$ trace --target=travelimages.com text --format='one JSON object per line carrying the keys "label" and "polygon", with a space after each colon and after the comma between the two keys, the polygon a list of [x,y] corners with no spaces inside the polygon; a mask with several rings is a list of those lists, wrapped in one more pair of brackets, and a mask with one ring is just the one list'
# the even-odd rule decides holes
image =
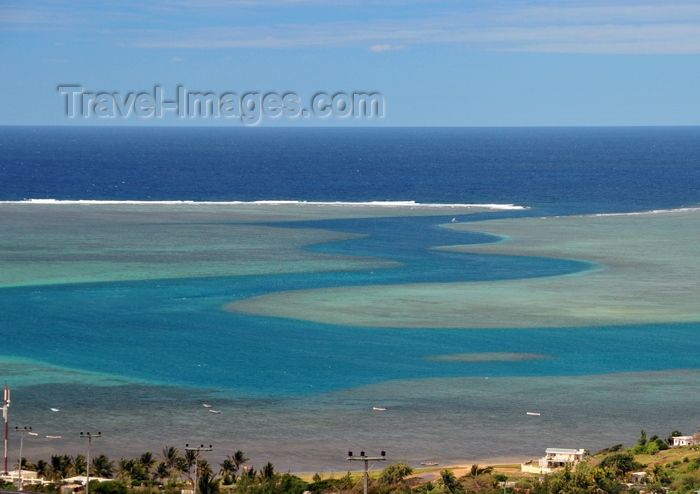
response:
{"label": "travelimages.com text", "polygon": [[233,92],[222,93],[189,91],[183,86],[178,86],[174,99],[166,99],[163,89],[159,86],[155,86],[152,92],[130,92],[126,93],[86,91],[82,86],[72,85],[60,85],[57,89],[60,94],[64,95],[65,111],[67,117],[125,118],[132,115],[144,118],[161,118],[170,114],[182,118],[210,118],[239,119],[245,124],[256,124],[264,117],[276,118],[281,117],[295,117],[382,118],[385,112],[385,104],[383,96],[377,92],[338,92],[331,95],[321,92],[315,94],[311,99],[311,104],[308,108],[303,105],[302,99],[296,93],[288,92],[280,94],[273,92],[263,93],[249,92],[239,95]]}

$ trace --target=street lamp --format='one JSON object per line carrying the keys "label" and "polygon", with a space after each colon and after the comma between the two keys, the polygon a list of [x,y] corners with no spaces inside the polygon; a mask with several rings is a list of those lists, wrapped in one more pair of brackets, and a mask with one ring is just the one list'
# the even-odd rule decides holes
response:
{"label": "street lamp", "polygon": [[194,451],[197,453],[195,457],[195,467],[194,490],[194,494],[197,494],[198,486],[198,469],[199,453],[203,451],[212,451],[212,444],[206,447],[202,444],[199,446],[194,447],[189,447],[189,444],[186,444],[185,451]]}
{"label": "street lamp", "polygon": [[360,456],[353,456],[352,451],[348,451],[347,461],[364,461],[364,494],[368,494],[368,465],[369,461],[382,461],[386,460],[386,453],[383,449],[381,452],[381,456],[377,456],[373,457],[365,456],[365,452],[361,450]]}
{"label": "street lamp", "polygon": [[19,451],[18,472],[18,491],[22,491],[22,454],[24,435],[27,434],[34,435],[38,434],[32,432],[32,427],[26,427],[15,427],[15,431],[20,434],[20,447]]}
{"label": "street lamp", "polygon": [[93,439],[97,439],[102,437],[100,432],[95,433],[97,434],[92,434],[89,432],[84,433],[80,431],[80,437],[88,440],[87,458],[86,461],[87,465],[86,466],[86,483],[85,494],[89,494],[90,467],[90,463],[91,443]]}

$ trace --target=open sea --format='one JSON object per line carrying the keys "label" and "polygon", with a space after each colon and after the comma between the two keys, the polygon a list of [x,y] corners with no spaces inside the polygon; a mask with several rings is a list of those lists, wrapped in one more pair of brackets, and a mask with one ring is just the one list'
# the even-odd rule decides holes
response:
{"label": "open sea", "polygon": [[[347,450],[377,453],[384,448],[390,461],[456,463],[491,458],[537,458],[549,447],[600,449],[616,443],[634,444],[641,428],[664,437],[677,428],[690,435],[700,428],[700,321],[599,324],[594,326],[469,328],[390,324],[394,313],[382,314],[383,325],[326,324],[310,313],[308,318],[278,317],[229,309],[230,304],[283,291],[304,290],[333,293],[339,287],[386,287],[457,283],[484,283],[583,276],[598,265],[589,259],[458,253],[432,247],[490,243],[499,239],[485,232],[460,232],[440,225],[491,221],[700,208],[700,128],[235,128],[0,127],[0,379],[11,388],[10,428],[31,426],[41,434],[24,440],[24,454],[31,462],[55,454],[85,453],[79,431],[102,431],[92,450],[119,459],[186,443],[213,445],[207,457],[213,464],[241,448],[257,468],[271,460],[280,472],[338,472],[357,467],[345,461]],[[695,245],[698,231],[670,230],[663,241]],[[10,435],[10,459],[15,458],[20,438]],[[490,205],[471,214],[463,205]]]}

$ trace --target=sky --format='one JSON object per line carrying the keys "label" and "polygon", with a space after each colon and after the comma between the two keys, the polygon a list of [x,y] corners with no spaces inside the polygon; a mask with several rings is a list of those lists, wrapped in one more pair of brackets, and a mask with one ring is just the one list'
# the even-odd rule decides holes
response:
{"label": "sky", "polygon": [[[0,125],[20,125],[413,126],[577,126],[700,125],[700,3],[655,0],[465,1],[435,0],[201,0],[102,1],[0,0]],[[365,102],[374,97],[369,115]]]}

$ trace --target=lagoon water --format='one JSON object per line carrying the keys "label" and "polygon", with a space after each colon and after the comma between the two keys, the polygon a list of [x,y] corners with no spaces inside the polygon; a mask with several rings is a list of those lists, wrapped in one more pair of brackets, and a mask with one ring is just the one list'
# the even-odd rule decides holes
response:
{"label": "lagoon water", "polygon": [[[94,448],[116,458],[192,443],[213,444],[212,462],[242,448],[257,468],[271,460],[280,471],[344,471],[346,450],[387,451],[390,460],[456,462],[480,458],[537,457],[547,447],[599,448],[636,439],[641,428],[663,437],[675,428],[690,434],[700,428],[697,295],[692,289],[699,256],[694,247],[700,219],[700,130],[692,128],[588,129],[235,129],[21,128],[0,128],[0,334],[0,376],[12,388],[11,426],[30,425],[42,435],[23,444],[28,459],[84,452],[78,431],[100,429],[104,436]],[[522,293],[538,293],[535,314],[520,316],[514,308]],[[691,210],[640,215],[627,213],[683,208]],[[597,315],[586,324],[570,319],[583,313]],[[656,292],[673,301],[654,308]],[[613,302],[602,311],[596,293]],[[202,404],[210,404],[222,414],[211,414]]]}

